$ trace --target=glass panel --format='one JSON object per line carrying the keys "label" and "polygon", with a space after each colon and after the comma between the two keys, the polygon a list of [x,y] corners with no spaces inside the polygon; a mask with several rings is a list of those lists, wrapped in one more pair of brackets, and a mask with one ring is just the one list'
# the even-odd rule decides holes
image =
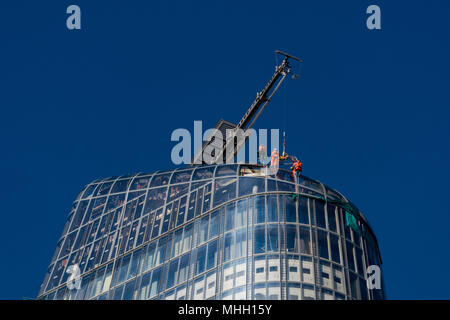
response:
{"label": "glass panel", "polygon": [[310,232],[309,228],[301,227],[300,228],[300,252],[304,254],[311,254],[311,249]]}
{"label": "glass panel", "polygon": [[270,224],[269,226],[268,224],[268,239],[267,244],[268,248],[266,249],[269,251],[279,251],[279,237],[278,224],[273,224],[275,225]]}
{"label": "glass panel", "polygon": [[188,194],[187,193],[189,189],[189,183],[185,183],[187,184],[183,184],[171,186],[169,188],[169,193],[167,202],[169,202],[182,196],[186,194]]}
{"label": "glass panel", "polygon": [[156,251],[155,260],[155,266],[156,266],[164,262],[167,243],[167,241],[168,239],[166,235],[165,237],[161,238],[158,243],[158,247]]}
{"label": "glass panel", "polygon": [[134,288],[135,284],[135,280],[131,280],[133,281],[128,282],[125,286],[122,300],[132,300],[133,298]]}
{"label": "glass panel", "polygon": [[207,265],[207,269],[210,269],[216,267],[218,259],[217,246],[218,248],[218,240],[214,240],[208,244],[208,252]]}
{"label": "glass panel", "polygon": [[322,258],[329,259],[328,245],[327,236],[327,232],[326,232],[319,230],[318,233],[318,244],[319,256]]}
{"label": "glass panel", "polygon": [[198,241],[198,245],[199,245],[206,241],[208,236],[209,217],[209,215],[207,215],[200,220]]}
{"label": "glass panel", "polygon": [[255,223],[264,223],[265,221],[265,197],[263,196],[258,196],[256,197],[255,198]]}
{"label": "glass panel", "polygon": [[266,239],[265,232],[265,226],[263,225],[259,225],[255,227],[254,234],[254,254],[263,253],[266,251],[265,240]]}
{"label": "glass panel", "polygon": [[148,296],[150,285],[150,278],[151,274],[150,272],[142,276],[140,287],[136,299],[141,300],[145,300]]}
{"label": "glass panel", "polygon": [[140,190],[145,189],[148,187],[151,176],[137,176],[133,181],[130,186],[129,190]]}
{"label": "glass panel", "polygon": [[279,222],[278,215],[277,196],[275,195],[270,195],[267,197],[268,217],[268,222]]}
{"label": "glass panel", "polygon": [[170,181],[170,184],[185,182],[189,181],[192,173],[193,169],[189,169],[189,170],[176,171],[174,172]]}
{"label": "glass panel", "polygon": [[281,198],[286,215],[286,222],[296,222],[296,215],[297,217],[296,209],[296,205],[295,201],[293,201],[291,196],[282,195]]}
{"label": "glass panel", "polygon": [[238,258],[246,256],[246,250],[247,246],[246,237],[246,228],[241,228],[236,231],[236,235],[235,242],[236,242],[235,247],[235,257],[233,258]]}
{"label": "glass panel", "polygon": [[192,223],[184,227],[183,243],[182,252],[183,253],[191,249],[192,245],[193,235],[193,223]]}
{"label": "glass panel", "polygon": [[203,168],[204,167],[198,168],[196,169],[193,175],[192,181],[193,180],[199,180],[208,179],[212,178],[215,167],[216,166],[211,166],[213,167],[209,167]]}
{"label": "glass panel", "polygon": [[211,239],[217,236],[218,236],[219,230],[219,211],[216,211],[210,214],[209,229],[209,235],[208,239]]}
{"label": "glass panel", "polygon": [[178,273],[178,267],[179,259],[178,259],[171,261],[171,262],[168,269],[167,278],[167,284],[166,289],[168,289],[174,286],[175,284],[175,280],[177,279]]}
{"label": "glass panel", "polygon": [[151,182],[150,187],[154,187],[158,186],[167,185],[169,181],[170,175],[171,177],[171,172],[168,173],[160,174],[154,176]]}
{"label": "glass panel", "polygon": [[161,268],[157,268],[159,269],[155,269],[152,273],[152,278],[151,280],[149,293],[148,297],[152,297],[159,293],[160,282],[161,274]]}
{"label": "glass panel", "polygon": [[190,253],[183,255],[180,259],[179,269],[178,274],[179,276],[177,284],[179,284],[187,280],[188,275],[188,271],[189,263]]}
{"label": "glass panel", "polygon": [[286,251],[292,253],[299,253],[299,234],[296,226],[292,224],[287,224],[286,227],[286,240],[287,238],[286,245]]}
{"label": "glass panel", "polygon": [[239,200],[237,203],[237,207],[235,219],[235,228],[243,227],[246,226],[246,221],[247,217],[246,212],[247,214],[247,207],[248,199],[242,199],[244,200]]}
{"label": "glass panel", "polygon": [[286,170],[280,169],[279,168],[276,175],[277,179],[287,181],[293,183],[295,183],[295,179],[292,174],[292,172]]}
{"label": "glass panel", "polygon": [[215,182],[214,205],[214,207],[219,205],[227,201],[235,198],[236,196],[236,178],[225,178],[221,179],[216,179]]}
{"label": "glass panel", "polygon": [[112,188],[111,193],[117,193],[126,191],[129,183],[130,181],[130,179],[123,179],[121,180],[117,180]]}
{"label": "glass panel", "polygon": [[253,194],[260,193],[265,191],[265,180],[264,178],[244,177],[240,177],[239,180],[239,196],[243,196]]}
{"label": "glass panel", "polygon": [[163,187],[159,188],[151,189],[148,192],[147,198],[143,213],[144,215],[164,205],[164,203],[166,195],[167,187]]}
{"label": "glass panel", "polygon": [[224,262],[234,258],[235,256],[235,236],[234,232],[230,232],[226,234],[224,238]]}
{"label": "glass panel", "polygon": [[348,264],[348,268],[354,271],[355,271],[355,265],[353,251],[353,246],[351,243],[347,242],[346,242],[347,260]]}
{"label": "glass panel", "polygon": [[336,232],[337,230],[336,221],[335,206],[328,204],[327,205],[328,228],[332,231]]}
{"label": "glass panel", "polygon": [[320,201],[315,200],[315,210],[317,226],[321,227],[322,228],[326,228],[325,216],[324,207],[324,203]]}
{"label": "glass panel", "polygon": [[233,175],[236,175],[237,173],[237,167],[239,167],[235,164],[231,165],[223,165],[217,166],[216,172],[215,175],[217,177]]}
{"label": "glass panel", "polygon": [[225,231],[229,231],[235,228],[235,219],[236,211],[235,206],[236,208],[236,203],[234,202],[226,206],[225,215],[226,215],[225,224]]}
{"label": "glass panel", "polygon": [[203,272],[204,272],[205,268],[206,252],[207,246],[205,245],[197,249],[197,255],[195,265],[195,275],[197,275]]}
{"label": "glass panel", "polygon": [[175,257],[181,254],[182,247],[183,229],[180,229],[175,232],[173,239],[172,252],[171,257]]}
{"label": "glass panel", "polygon": [[308,199],[300,196],[300,197],[297,198],[298,206],[298,219],[299,223],[305,224],[309,224],[308,205]]}
{"label": "glass panel", "polygon": [[333,261],[340,264],[341,263],[339,245],[339,237],[335,235],[331,234],[330,235],[330,240],[331,256]]}

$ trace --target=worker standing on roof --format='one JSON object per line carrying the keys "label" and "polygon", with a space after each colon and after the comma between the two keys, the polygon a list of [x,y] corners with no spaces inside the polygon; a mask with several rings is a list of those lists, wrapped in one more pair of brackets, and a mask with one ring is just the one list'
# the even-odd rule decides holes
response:
{"label": "worker standing on roof", "polygon": [[279,165],[279,156],[280,156],[278,151],[277,148],[274,148],[274,149],[271,156],[271,160],[270,167],[273,174],[274,174],[278,171]]}
{"label": "worker standing on roof", "polygon": [[265,164],[266,160],[266,150],[264,145],[260,145],[258,151],[258,157],[261,164]]}

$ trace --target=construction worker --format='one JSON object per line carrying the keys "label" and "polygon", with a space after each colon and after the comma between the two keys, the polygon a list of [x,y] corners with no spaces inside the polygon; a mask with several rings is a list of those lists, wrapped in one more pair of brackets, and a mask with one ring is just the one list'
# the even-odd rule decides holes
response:
{"label": "construction worker", "polygon": [[278,172],[279,164],[279,153],[277,149],[278,148],[274,148],[274,149],[271,156],[270,170],[272,174],[276,174]]}
{"label": "construction worker", "polygon": [[258,151],[258,157],[261,164],[265,164],[266,156],[266,150],[264,145],[260,145]]}
{"label": "construction worker", "polygon": [[292,172],[292,176],[295,177],[296,177],[298,173],[301,173],[302,169],[302,164],[300,160],[297,160],[293,162],[293,166],[291,168]]}
{"label": "construction worker", "polygon": [[279,153],[277,149],[278,148],[274,148],[274,149],[271,156],[271,167],[278,167],[279,165]]}

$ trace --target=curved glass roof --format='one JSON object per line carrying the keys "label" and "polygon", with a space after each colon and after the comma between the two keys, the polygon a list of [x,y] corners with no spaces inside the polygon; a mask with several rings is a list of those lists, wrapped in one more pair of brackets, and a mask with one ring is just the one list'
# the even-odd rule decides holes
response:
{"label": "curved glass roof", "polygon": [[[359,214],[366,224],[370,226],[362,212],[341,193],[317,180],[315,180],[303,175],[295,179],[292,176],[291,171],[281,168],[278,171],[275,175],[267,174],[267,168],[261,165],[253,164],[221,164],[217,165],[198,165],[190,167],[181,167],[173,170],[159,171],[151,173],[142,173],[122,175],[122,176],[95,180],[87,185],[78,196],[77,199],[85,199],[91,196],[124,192],[128,190],[140,190],[156,187],[178,185],[190,182],[201,182],[205,183],[205,180],[217,179],[219,182],[221,178],[232,177],[247,177],[264,178],[270,181],[278,181],[281,183],[290,183],[287,185],[281,185],[281,188],[274,190],[268,188],[267,192],[274,191],[286,191],[294,193],[296,192],[314,197],[321,198],[328,201],[340,201],[350,204]],[[295,186],[298,186],[297,191]]]}

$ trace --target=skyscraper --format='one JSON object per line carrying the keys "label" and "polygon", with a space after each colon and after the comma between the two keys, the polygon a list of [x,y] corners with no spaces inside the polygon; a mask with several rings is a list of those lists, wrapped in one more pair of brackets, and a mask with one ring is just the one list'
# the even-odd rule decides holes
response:
{"label": "skyscraper", "polygon": [[305,176],[293,177],[290,171],[280,169],[275,175],[267,175],[266,168],[260,165],[232,164],[228,165],[202,165],[151,174],[139,174],[95,181],[87,185],[75,200],[38,295],[39,299],[292,299],[384,299],[384,289],[368,289],[365,278],[367,266],[382,266],[376,238],[366,218],[345,196],[321,183]]}

